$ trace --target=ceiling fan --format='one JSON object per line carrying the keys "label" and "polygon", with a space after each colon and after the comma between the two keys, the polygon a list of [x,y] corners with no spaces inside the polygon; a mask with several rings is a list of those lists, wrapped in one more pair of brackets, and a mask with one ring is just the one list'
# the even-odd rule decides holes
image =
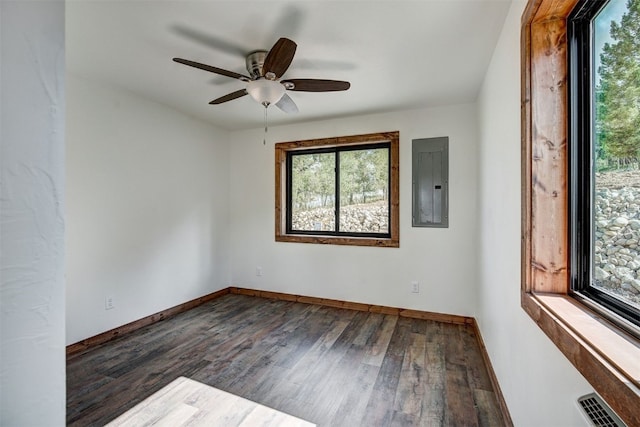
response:
{"label": "ceiling fan", "polygon": [[307,92],[319,92],[342,91],[349,89],[350,83],[346,81],[315,79],[281,79],[293,60],[297,46],[292,40],[285,38],[280,38],[269,51],[259,50],[249,53],[246,57],[246,66],[249,76],[185,59],[173,57],[173,61],[214,73],[240,80],[246,83],[246,87],[213,100],[208,104],[221,104],[250,94],[254,99],[265,107],[274,104],[287,113],[293,113],[298,112],[298,108],[292,99],[285,93],[287,90]]}

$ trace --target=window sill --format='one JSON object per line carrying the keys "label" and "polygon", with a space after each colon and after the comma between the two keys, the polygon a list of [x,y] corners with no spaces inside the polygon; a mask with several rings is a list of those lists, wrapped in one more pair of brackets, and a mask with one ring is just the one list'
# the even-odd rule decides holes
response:
{"label": "window sill", "polygon": [[616,328],[601,317],[578,303],[572,298],[565,295],[522,292],[522,307],[570,361],[623,420],[629,425],[640,425],[640,362],[640,341]]}
{"label": "window sill", "polygon": [[364,238],[352,237],[315,236],[288,234],[276,234],[275,241],[280,242],[307,243],[318,244],[346,245],[355,246],[386,247],[399,248],[399,240],[391,238],[372,238],[368,237]]}

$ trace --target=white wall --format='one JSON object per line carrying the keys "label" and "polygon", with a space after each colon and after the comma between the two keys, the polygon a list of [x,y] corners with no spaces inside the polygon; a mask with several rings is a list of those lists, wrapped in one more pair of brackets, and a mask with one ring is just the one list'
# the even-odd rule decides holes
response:
{"label": "white wall", "polygon": [[578,411],[575,401],[580,396],[592,391],[591,387],[520,307],[521,162],[520,152],[520,20],[525,2],[516,1],[512,5],[483,85],[478,103],[479,147],[479,206],[478,227],[480,234],[477,250],[479,258],[479,291],[477,319],[491,359],[516,426],[584,426],[585,422]]}
{"label": "white wall", "polygon": [[[296,294],[473,316],[476,296],[476,220],[476,114],[474,105],[455,106],[348,118],[269,128],[267,145],[263,145],[263,130],[233,132],[231,140],[231,218],[232,241],[231,252],[233,285]],[[274,142],[357,134],[400,130],[400,248],[379,248],[275,242],[274,185]],[[450,182],[450,228],[411,228],[411,139],[449,136]],[[412,280],[420,281],[421,294],[410,294],[409,287]],[[263,268],[263,276],[257,277],[255,273],[257,265]]]}
{"label": "white wall", "polygon": [[[116,88],[105,86],[68,74],[67,91],[67,237],[67,344],[72,343],[223,288],[230,285],[229,260],[229,200],[228,134],[200,121],[189,118],[176,111]],[[113,297],[115,309],[105,310],[105,297]]]}
{"label": "white wall", "polygon": [[64,2],[9,1],[3,0],[0,4],[1,57],[0,62],[1,122],[0,126],[1,144],[0,166],[1,174],[0,223],[0,426],[65,425],[65,363],[64,336],[65,332],[64,269],[64,94]]}

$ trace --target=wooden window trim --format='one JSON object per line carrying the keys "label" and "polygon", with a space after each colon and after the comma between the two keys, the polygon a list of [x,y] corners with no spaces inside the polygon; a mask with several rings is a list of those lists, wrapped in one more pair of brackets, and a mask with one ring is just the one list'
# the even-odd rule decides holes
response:
{"label": "wooden window trim", "polygon": [[[275,240],[279,242],[287,242],[325,244],[384,247],[399,247],[399,131],[377,133],[308,140],[275,143]],[[285,225],[286,217],[286,158],[287,152],[312,148],[331,147],[342,145],[363,145],[378,142],[390,142],[390,238],[322,236],[315,236],[295,234],[287,234]]]}
{"label": "wooden window trim", "polygon": [[628,425],[640,425],[640,357],[640,341],[569,296],[569,225],[568,109],[568,94],[567,18],[578,0],[529,0],[522,17],[521,28],[522,198],[522,270],[521,303],[523,308],[593,387]]}

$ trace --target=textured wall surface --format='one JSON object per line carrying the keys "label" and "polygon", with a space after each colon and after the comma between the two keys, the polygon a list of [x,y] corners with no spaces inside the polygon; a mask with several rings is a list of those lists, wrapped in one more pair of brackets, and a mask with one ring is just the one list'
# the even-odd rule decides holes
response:
{"label": "textured wall surface", "polygon": [[1,53],[1,126],[0,269],[0,426],[64,425],[65,406],[64,227],[64,116],[65,112],[64,73],[64,1],[6,1],[0,2]]}

